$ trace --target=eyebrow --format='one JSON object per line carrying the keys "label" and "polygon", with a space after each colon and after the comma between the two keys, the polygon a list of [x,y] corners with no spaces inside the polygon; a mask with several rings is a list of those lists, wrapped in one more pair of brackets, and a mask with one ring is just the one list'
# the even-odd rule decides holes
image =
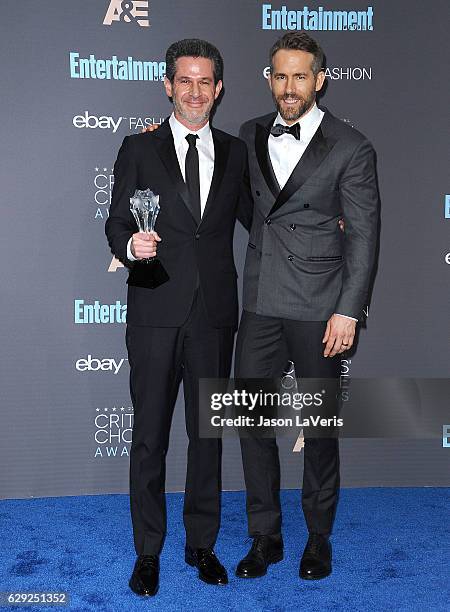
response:
{"label": "eyebrow", "polygon": [[[305,72],[297,72],[299,73],[294,73],[293,76],[307,76],[307,73]],[[276,72],[275,71],[274,76],[287,76],[286,73],[280,72]]]}
{"label": "eyebrow", "polygon": [[197,78],[201,80],[206,80],[210,81],[214,80],[210,77],[205,76],[195,77],[184,75],[177,75],[176,78],[181,79],[190,79]]}

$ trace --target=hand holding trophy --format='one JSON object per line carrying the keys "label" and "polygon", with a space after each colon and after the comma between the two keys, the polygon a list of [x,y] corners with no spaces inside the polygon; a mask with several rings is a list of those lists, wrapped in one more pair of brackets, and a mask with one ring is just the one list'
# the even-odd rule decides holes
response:
{"label": "hand holding trophy", "polygon": [[[147,233],[154,232],[156,220],[160,209],[159,200],[159,195],[155,195],[149,188],[145,190],[136,190],[134,194],[130,199],[130,210],[134,217],[137,225],[140,232]],[[135,263],[129,274],[127,284],[138,287],[152,289],[157,287],[170,279],[160,260],[156,257],[140,260]]]}

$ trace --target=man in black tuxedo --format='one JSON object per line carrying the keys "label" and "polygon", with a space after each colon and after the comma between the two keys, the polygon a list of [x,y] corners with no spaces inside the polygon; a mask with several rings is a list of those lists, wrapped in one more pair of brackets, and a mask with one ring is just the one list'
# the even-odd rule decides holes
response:
{"label": "man in black tuxedo", "polygon": [[[323,52],[317,43],[305,33],[292,32],[282,36],[271,49],[271,70],[269,81],[277,112],[244,123],[239,134],[248,146],[251,186],[255,205],[245,264],[243,308],[236,349],[236,378],[273,378],[281,373],[278,357],[286,347],[298,377],[336,379],[340,376],[340,354],[352,346],[356,325],[366,304],[377,239],[378,221],[378,196],[374,151],[369,141],[359,132],[316,105],[316,94],[324,83]],[[276,438],[241,438],[241,445],[246,486],[249,531],[253,544],[248,554],[239,564],[236,572],[239,577],[250,578],[265,575],[268,565],[283,559],[283,545],[281,533],[280,470]],[[329,542],[339,491],[339,456],[337,439],[309,437],[305,439],[302,505],[310,537],[300,563],[300,576],[305,579],[320,579],[331,573],[331,550]],[[346,224],[344,233],[338,228],[341,216]]]}
{"label": "man in black tuxedo", "polygon": [[[153,290],[129,285],[126,337],[130,367],[130,383],[134,412],[134,423],[130,462],[130,498],[135,547],[138,556],[130,582],[131,590],[142,595],[155,595],[159,581],[159,557],[166,532],[165,465],[172,415],[181,379],[184,386],[186,427],[189,440],[186,483],[183,514],[186,533],[185,561],[199,570],[199,578],[211,584],[227,584],[227,573],[213,551],[220,524],[221,464],[221,440],[199,438],[199,378],[228,378],[238,314],[236,272],[233,257],[233,237],[236,215],[248,229],[251,222],[252,202],[248,183],[246,146],[240,140],[210,126],[210,112],[222,89],[223,62],[218,49],[205,41],[190,39],[174,43],[167,51],[165,89],[174,106],[173,113],[156,132],[129,136],[124,139],[114,169],[115,180],[106,232],[112,252],[131,269],[135,261],[155,256],[158,243],[158,256],[170,279]],[[135,190],[148,188],[160,196],[160,210],[154,235],[139,233],[130,210],[130,198]]]}

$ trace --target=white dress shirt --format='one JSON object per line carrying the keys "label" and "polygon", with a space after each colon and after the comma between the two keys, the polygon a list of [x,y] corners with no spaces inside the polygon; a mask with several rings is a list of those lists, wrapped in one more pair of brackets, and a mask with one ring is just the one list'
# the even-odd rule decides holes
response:
{"label": "white dress shirt", "polygon": [[185,180],[185,164],[186,156],[189,146],[185,136],[191,133],[198,136],[196,143],[199,159],[200,193],[201,215],[203,215],[211,184],[214,168],[214,144],[209,122],[202,128],[196,132],[190,130],[178,121],[172,113],[169,119],[169,124],[171,128],[180,169],[184,180]]}
{"label": "white dress shirt", "polygon": [[[189,146],[185,136],[191,133],[197,135],[196,146],[198,151],[199,161],[200,195],[201,215],[203,215],[211,185],[214,169],[214,162],[215,158],[213,138],[209,122],[197,132],[190,130],[178,121],[173,113],[169,119],[169,125],[173,134],[174,145],[179,165],[183,180],[185,180],[185,164],[186,156]],[[131,251],[131,237],[127,246],[127,256],[130,261],[136,260]]]}
{"label": "white dress shirt", "polygon": [[[275,175],[281,189],[283,188],[298,163],[321,123],[324,113],[315,103],[310,111],[299,119],[296,123],[300,123],[300,140],[295,139],[291,134],[283,134],[277,137],[270,135],[268,141],[268,146],[270,158]],[[278,112],[274,125],[279,123],[283,125],[288,125]],[[356,321],[357,319],[344,315],[339,315]]]}
{"label": "white dress shirt", "polygon": [[[281,189],[283,188],[302,156],[318,128],[325,113],[314,104],[310,111],[299,119],[296,123],[300,123],[300,140],[296,140],[291,134],[283,134],[277,137],[270,135],[268,141],[268,146],[270,158],[274,172]],[[279,124],[287,125],[279,113],[278,114],[273,125]]]}

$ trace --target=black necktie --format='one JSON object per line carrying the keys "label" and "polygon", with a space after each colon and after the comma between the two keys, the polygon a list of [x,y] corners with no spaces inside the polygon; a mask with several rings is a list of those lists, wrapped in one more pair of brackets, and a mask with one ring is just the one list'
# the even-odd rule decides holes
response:
{"label": "black necktie", "polygon": [[287,126],[280,124],[275,124],[271,129],[271,135],[277,137],[283,134],[288,134],[293,136],[296,140],[300,140],[300,123],[296,123],[291,126]]}
{"label": "black necktie", "polygon": [[185,164],[185,181],[189,192],[192,209],[193,214],[199,224],[201,217],[200,190],[199,161],[198,151],[196,145],[196,141],[199,137],[194,134],[188,134],[186,137],[189,147],[186,155]]}

